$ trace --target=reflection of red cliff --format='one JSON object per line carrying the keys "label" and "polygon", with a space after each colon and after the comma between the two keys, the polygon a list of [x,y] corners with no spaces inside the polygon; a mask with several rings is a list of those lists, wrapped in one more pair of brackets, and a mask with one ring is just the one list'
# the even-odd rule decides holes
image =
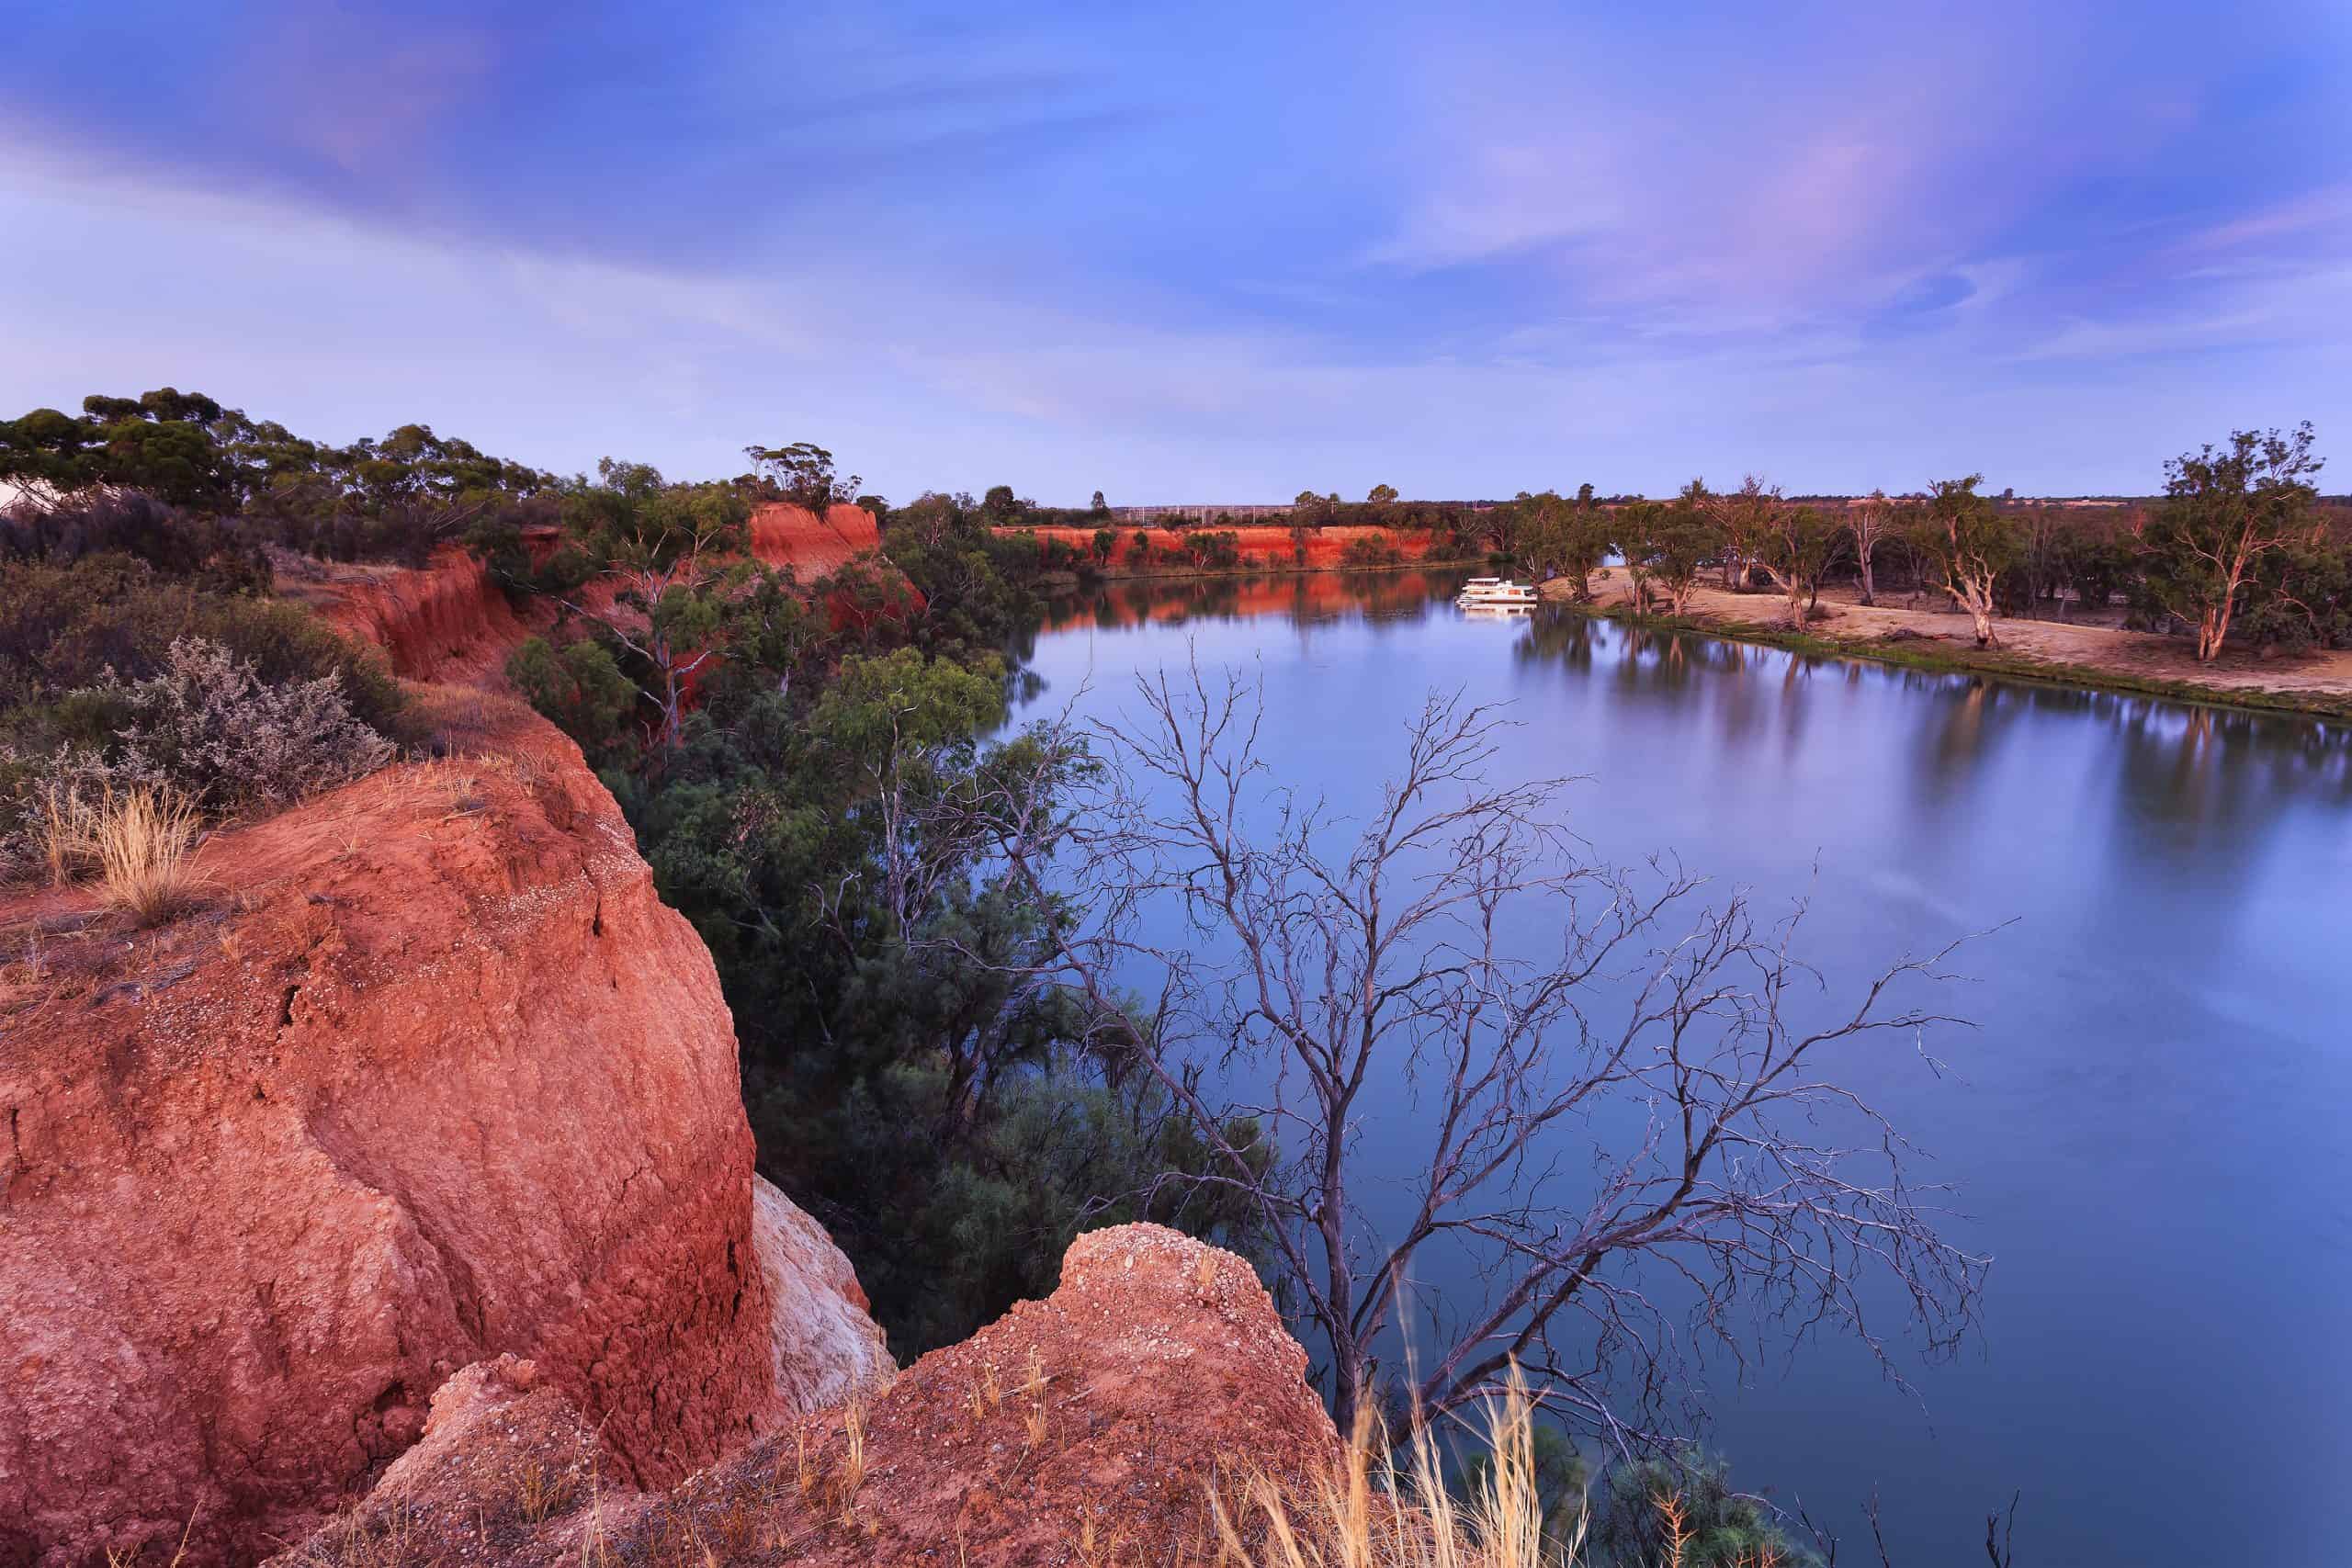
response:
{"label": "reflection of red cliff", "polygon": [[[1207,527],[1192,531],[1193,535],[1221,532],[1236,534],[1243,565],[1259,568],[1322,570],[1339,568],[1351,543],[1367,538],[1394,547],[1402,560],[1418,561],[1430,556],[1444,543],[1442,536],[1419,531],[1364,526],[1337,526],[1305,530],[1303,543],[1295,540],[1290,527],[1239,526],[1227,531]],[[1158,528],[1147,530],[1155,559],[1143,572],[1178,572],[1182,568],[1161,563],[1163,552],[1180,552],[1187,547],[1187,533]],[[1081,528],[1047,527],[1030,530],[998,530],[1001,533],[1034,532],[1040,541],[1059,541],[1084,554],[1092,550],[1094,530]],[[1114,529],[1118,538],[1105,574],[1114,576],[1134,574],[1128,559],[1136,529]]]}

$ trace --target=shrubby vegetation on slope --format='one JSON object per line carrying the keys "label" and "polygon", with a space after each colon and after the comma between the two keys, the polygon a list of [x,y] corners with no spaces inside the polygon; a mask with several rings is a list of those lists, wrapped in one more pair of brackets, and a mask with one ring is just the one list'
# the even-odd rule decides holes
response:
{"label": "shrubby vegetation on slope", "polygon": [[982,746],[1007,716],[1007,644],[1032,607],[1010,547],[968,498],[928,495],[888,514],[884,556],[806,585],[744,555],[744,497],[838,502],[829,455],[804,446],[762,457],[783,476],[729,485],[674,485],[640,465],[605,464],[598,482],[561,493],[565,539],[588,562],[553,629],[513,656],[509,677],[588,750],[628,814],[666,901],[692,919],[714,954],[741,1038],[746,1100],[766,1173],[821,1220],[850,1257],[902,1358],[965,1337],[1020,1298],[1046,1293],[1063,1245],[1082,1227],[1148,1216],[1247,1246],[1250,1229],[1237,1211],[1143,1196],[1164,1171],[1196,1167],[1204,1156],[1156,1091],[1092,1047],[1099,1030],[1058,992],[1008,977],[1041,944],[1046,912],[965,846],[929,842],[915,826],[933,801],[980,787],[989,770],[1027,765],[1023,745]]}
{"label": "shrubby vegetation on slope", "polygon": [[0,688],[9,694],[0,713],[0,872],[62,871],[53,843],[61,820],[88,821],[104,800],[154,790],[212,819],[270,808],[380,765],[401,733],[402,694],[373,652],[345,641],[298,606],[267,596],[268,567],[219,517],[189,513],[141,494],[100,495],[0,521]]}

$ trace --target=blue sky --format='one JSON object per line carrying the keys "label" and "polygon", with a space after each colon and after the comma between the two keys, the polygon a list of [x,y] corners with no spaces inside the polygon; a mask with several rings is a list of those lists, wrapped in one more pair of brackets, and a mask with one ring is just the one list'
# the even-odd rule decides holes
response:
{"label": "blue sky", "polygon": [[738,472],[744,443],[818,440],[888,497],[1006,482],[1047,502],[1282,500],[1303,487],[1461,497],[1581,483],[1650,493],[1757,469],[1793,490],[1905,489],[1971,468],[2026,492],[2154,489],[2163,457],[2240,425],[2310,420],[2352,461],[2352,6],[2338,4],[1602,5],[898,7],[306,4],[186,6],[120,0],[24,13],[0,81],[0,412],[171,383],[338,440],[417,419],[520,459],[570,471],[613,453],[689,476]]}

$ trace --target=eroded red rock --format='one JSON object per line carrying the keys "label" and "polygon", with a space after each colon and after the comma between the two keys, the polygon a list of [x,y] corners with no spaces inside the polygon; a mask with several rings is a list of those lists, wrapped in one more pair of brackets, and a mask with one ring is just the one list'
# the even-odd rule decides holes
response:
{"label": "eroded red rock", "polygon": [[[425,696],[486,755],[399,766],[205,846],[206,908],[151,933],[97,922],[59,940],[59,994],[0,1021],[0,1562],[79,1563],[147,1542],[159,1562],[187,1530],[190,1563],[254,1561],[307,1531],[417,1441],[435,1392],[465,1365],[511,1351],[602,1434],[601,1473],[617,1483],[671,1483],[798,1411],[886,1375],[889,1366],[840,1255],[772,1190],[757,1201],[730,1020],[707,952],[684,919],[661,904],[617,808],[568,741],[511,700],[436,689]],[[77,895],[41,894],[40,913],[71,921]]]}
{"label": "eroded red rock", "polygon": [[[585,1562],[721,1564],[942,1564],[956,1568],[1213,1561],[1208,1488],[1243,1470],[1309,1484],[1337,1461],[1338,1437],[1305,1380],[1306,1359],[1243,1261],[1157,1225],[1127,1225],[1083,1235],[1068,1249],[1059,1287],[1047,1300],[1025,1303],[966,1343],[927,1355],[882,1393],[768,1436],[664,1495],[583,1479],[584,1428],[556,1402],[503,1369],[470,1369],[447,1402],[435,1397],[432,1433],[350,1517],[281,1560],[281,1568],[363,1561],[387,1568],[467,1562],[537,1565]],[[527,1477],[570,1476],[554,1493],[517,1501]]]}

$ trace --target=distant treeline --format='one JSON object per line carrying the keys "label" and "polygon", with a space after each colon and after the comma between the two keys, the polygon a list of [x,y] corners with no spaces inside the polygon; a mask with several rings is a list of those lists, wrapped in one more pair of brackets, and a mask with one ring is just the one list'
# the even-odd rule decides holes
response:
{"label": "distant treeline", "polygon": [[2003,501],[1981,493],[1981,475],[1936,481],[1913,496],[1872,495],[1827,505],[1790,498],[1754,477],[1726,491],[1695,479],[1670,501],[1602,501],[1591,492],[1524,494],[1489,514],[1493,547],[1543,578],[1571,577],[1586,599],[1591,572],[1616,558],[1632,576],[1636,606],[1683,612],[1695,587],[1711,579],[1728,591],[1774,590],[1785,597],[1792,626],[1809,619],[1825,581],[1851,580],[1870,604],[1886,580],[1946,597],[1971,615],[1980,644],[1996,642],[1997,617],[2107,612],[2120,602],[2132,627],[2190,636],[2200,662],[2233,646],[2283,651],[2352,646],[2352,507],[2323,502],[2312,481],[2322,466],[2308,423],[2291,431],[2244,431],[2165,463],[2164,494],[2146,502],[2108,507]]}

